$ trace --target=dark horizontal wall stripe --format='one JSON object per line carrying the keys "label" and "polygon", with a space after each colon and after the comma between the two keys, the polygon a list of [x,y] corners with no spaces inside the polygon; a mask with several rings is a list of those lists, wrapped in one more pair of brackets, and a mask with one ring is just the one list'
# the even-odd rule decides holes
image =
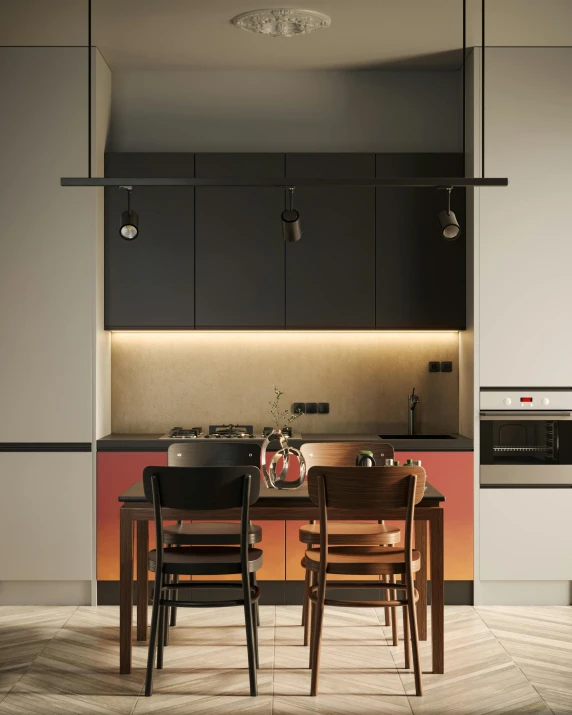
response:
{"label": "dark horizontal wall stripe", "polygon": [[[304,585],[304,581],[259,581],[261,592],[260,604],[265,605],[301,605]],[[473,581],[445,581],[445,605],[473,605]],[[210,590],[206,588],[191,590],[190,595],[191,600],[219,600],[229,598],[240,598],[241,589],[238,583],[236,588],[223,591],[219,588]],[[119,605],[119,581],[98,581],[97,587],[98,599],[98,605]],[[372,598],[371,590],[360,591],[356,589],[349,590],[337,589],[329,589],[328,594],[333,598],[355,600],[368,600]],[[429,604],[431,591],[429,581],[428,588]],[[374,597],[381,599],[381,593],[375,593]],[[149,593],[152,593],[152,583],[149,582]],[[134,604],[135,602],[135,585],[134,587]],[[185,594],[188,598],[189,591]]]}
{"label": "dark horizontal wall stripe", "polygon": [[57,442],[44,443],[28,442],[4,442],[0,444],[0,452],[92,452],[92,444],[88,442],[61,443]]}

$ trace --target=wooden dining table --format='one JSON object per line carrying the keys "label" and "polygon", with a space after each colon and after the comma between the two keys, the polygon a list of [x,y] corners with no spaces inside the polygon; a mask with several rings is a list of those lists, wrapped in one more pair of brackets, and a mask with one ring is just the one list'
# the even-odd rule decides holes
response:
{"label": "wooden dining table", "polygon": [[[142,481],[134,484],[118,497],[122,505],[120,512],[120,674],[130,674],[132,665],[132,632],[134,569],[134,530],[137,536],[136,562],[137,566],[136,597],[137,616],[136,641],[146,641],[149,593],[147,554],[149,547],[149,522],[154,518],[152,505],[145,499]],[[416,574],[416,586],[419,596],[417,607],[420,640],[427,640],[427,629],[428,530],[429,538],[431,604],[432,673],[444,674],[444,522],[442,504],[445,500],[444,495],[427,482],[425,496],[415,509],[415,547],[421,554],[421,569]],[[251,521],[278,520],[315,520],[319,518],[318,507],[309,500],[306,482],[299,489],[281,490],[263,489],[257,502],[249,508]],[[334,509],[328,509],[328,516],[333,520],[405,520],[405,510],[376,510],[371,512]],[[165,520],[240,520],[240,510],[186,511],[163,509]]]}

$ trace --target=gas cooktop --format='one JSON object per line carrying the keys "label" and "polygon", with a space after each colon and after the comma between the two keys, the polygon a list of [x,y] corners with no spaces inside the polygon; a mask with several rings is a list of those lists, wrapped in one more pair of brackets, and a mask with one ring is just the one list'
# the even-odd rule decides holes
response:
{"label": "gas cooktop", "polygon": [[[186,429],[179,427],[175,427],[167,434],[163,435],[160,439],[182,440],[205,439],[251,439],[256,437],[253,425],[228,424],[226,425],[210,425],[207,433],[205,434],[202,427],[194,427]],[[259,438],[267,436],[273,429],[269,427],[265,427]],[[291,428],[284,428],[283,433],[288,437],[294,436],[292,432]]]}

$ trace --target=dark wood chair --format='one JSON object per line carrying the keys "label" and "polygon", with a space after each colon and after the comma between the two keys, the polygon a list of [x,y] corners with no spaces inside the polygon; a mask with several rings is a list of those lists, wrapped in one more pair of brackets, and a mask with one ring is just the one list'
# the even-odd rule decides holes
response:
{"label": "dark wood chair", "polygon": [[[327,442],[325,443],[305,443],[301,448],[308,470],[314,466],[355,466],[357,454],[361,451],[368,451],[372,453],[377,466],[383,466],[386,459],[395,457],[392,444],[379,442]],[[330,543],[337,546],[352,545],[374,545],[393,547],[401,541],[401,530],[396,527],[389,527],[379,520],[378,524],[332,523],[330,527]],[[309,627],[311,620],[311,607],[307,594],[312,578],[312,572],[306,568],[303,602],[302,621],[304,628],[304,646],[309,644]],[[320,525],[313,522],[300,528],[299,540],[310,548],[320,542]],[[398,646],[398,636],[396,610],[388,607],[385,611],[385,626],[392,626],[393,645]],[[390,578],[384,576],[384,581]],[[393,618],[390,616],[393,609]]]}
{"label": "dark wood chair", "polygon": [[[420,553],[413,550],[412,537],[415,505],[423,499],[426,480],[425,469],[415,466],[397,467],[347,468],[314,467],[309,471],[308,484],[310,500],[320,508],[320,548],[308,550],[305,555],[307,567],[316,577],[317,582],[309,588],[309,597],[314,606],[311,637],[310,666],[312,670],[311,696],[317,695],[323,620],[325,605],[348,607],[358,606],[373,607],[398,606],[403,607],[404,626],[405,668],[411,668],[410,639],[412,648],[416,695],[422,695],[422,683],[417,620],[415,604],[419,597],[414,587],[414,575],[421,567]],[[385,509],[406,509],[404,549],[386,549],[374,546],[331,547],[328,518],[328,507],[358,511],[362,508],[366,514],[377,507]],[[344,582],[345,588],[380,588],[388,593],[384,600],[357,601],[326,599],[326,579],[329,574],[358,576],[373,575],[400,577],[402,582],[381,585],[377,582],[355,580]],[[397,592],[405,594],[397,598]]]}
{"label": "dark wood chair", "polygon": [[[170,606],[203,608],[240,605],[244,605],[251,696],[257,695],[258,640],[256,623],[255,606],[260,596],[260,590],[252,581],[252,576],[262,567],[263,555],[261,550],[249,545],[249,506],[258,500],[260,488],[260,472],[256,466],[182,468],[150,466],[144,469],[143,478],[146,499],[153,503],[157,548],[148,553],[148,568],[155,573],[155,582],[145,690],[146,697],[152,694],[155,653],[157,651],[157,669],[163,669],[164,632],[167,627],[166,609]],[[182,510],[208,510],[241,509],[239,546],[220,546],[164,547],[163,508]],[[241,574],[243,598],[223,601],[209,601],[173,600],[170,594],[192,587],[189,582],[170,583],[171,576],[228,575]],[[193,582],[192,588],[212,587],[213,583]],[[235,583],[216,582],[222,588],[237,588]]]}
{"label": "dark wood chair", "polygon": [[[249,442],[239,443],[227,443],[216,440],[194,441],[172,444],[168,450],[168,465],[176,467],[227,466],[249,465],[260,467],[261,448],[258,444]],[[240,541],[240,524],[210,522],[186,523],[179,521],[176,525],[164,527],[165,544],[169,546],[210,545],[238,545]],[[251,545],[258,543],[262,540],[262,527],[250,524],[248,538]],[[176,607],[172,607],[167,615],[170,626],[175,626],[177,616]],[[164,630],[165,645],[168,645],[168,629]],[[259,623],[258,603],[256,608],[257,626]],[[174,574],[172,578],[173,582],[178,582],[178,575]]]}

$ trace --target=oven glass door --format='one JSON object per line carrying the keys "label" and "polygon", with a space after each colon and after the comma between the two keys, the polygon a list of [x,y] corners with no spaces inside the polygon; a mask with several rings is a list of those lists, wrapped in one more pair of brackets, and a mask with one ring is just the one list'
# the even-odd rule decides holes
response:
{"label": "oven glass door", "polygon": [[490,465],[527,465],[546,466],[562,464],[572,464],[572,421],[553,418],[549,419],[535,418],[528,416],[524,420],[522,414],[517,414],[513,416],[505,415],[491,419],[481,418],[481,464]]}

